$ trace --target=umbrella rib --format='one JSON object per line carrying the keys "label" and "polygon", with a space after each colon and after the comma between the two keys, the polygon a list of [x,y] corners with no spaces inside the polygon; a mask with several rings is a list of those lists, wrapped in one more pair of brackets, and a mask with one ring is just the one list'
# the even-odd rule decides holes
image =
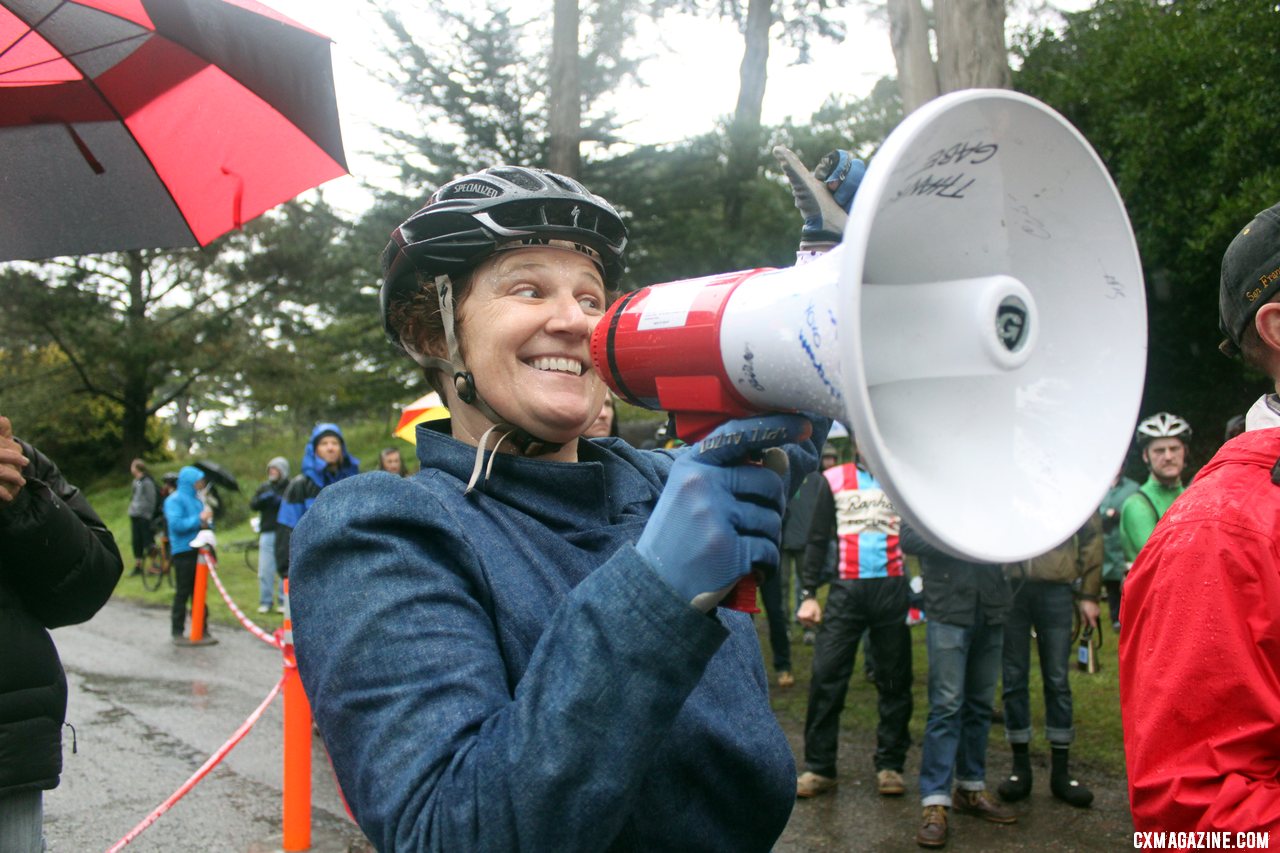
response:
{"label": "umbrella rib", "polygon": [[[34,62],[24,66],[16,66],[3,73],[8,74],[33,69],[42,65],[46,65],[65,60],[79,71],[79,67],[72,61],[73,57],[81,56],[95,50],[110,47],[114,47],[132,41],[149,37],[144,34],[139,34],[100,44],[87,49],[70,53],[60,53],[58,57]],[[68,82],[63,80],[51,79],[46,81],[28,81],[32,83],[40,82],[53,83]],[[0,52],[0,56],[17,45],[17,40],[10,47]],[[35,30],[29,30],[23,37]],[[83,79],[89,80],[81,72]]]}
{"label": "umbrella rib", "polygon": [[[176,198],[168,185],[160,175],[145,148],[126,122],[125,118],[97,84],[74,59],[77,54],[60,54],[79,73],[84,84],[91,88],[110,113],[114,115],[120,126],[133,142],[136,148],[142,153],[144,161],[170,200],[178,214],[183,226],[191,237],[194,244],[201,245]],[[92,170],[97,174],[103,174],[105,170],[88,149],[83,140],[79,140],[70,123],[63,122],[71,133],[73,141]],[[29,30],[19,40],[34,31],[60,9],[68,4],[68,0],[60,0],[55,6],[35,23],[28,21]],[[128,20],[110,12],[99,10],[120,20]],[[147,37],[146,34],[129,38]],[[14,11],[15,17],[20,17]]]}

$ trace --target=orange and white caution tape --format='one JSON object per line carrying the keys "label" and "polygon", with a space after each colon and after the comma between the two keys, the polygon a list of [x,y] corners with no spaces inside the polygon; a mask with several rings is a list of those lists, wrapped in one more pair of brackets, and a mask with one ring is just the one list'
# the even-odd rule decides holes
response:
{"label": "orange and white caution tape", "polygon": [[252,622],[236,604],[232,599],[218,576],[216,569],[216,559],[211,556],[207,563],[209,573],[224,601],[246,630],[265,642],[277,648],[281,647],[281,642],[276,635],[269,633],[259,626]]}

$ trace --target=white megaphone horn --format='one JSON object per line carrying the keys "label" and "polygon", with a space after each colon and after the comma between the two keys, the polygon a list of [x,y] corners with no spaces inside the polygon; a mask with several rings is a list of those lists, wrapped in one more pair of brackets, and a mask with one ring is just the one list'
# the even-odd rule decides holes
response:
{"label": "white megaphone horn", "polygon": [[1121,199],[1095,151],[1063,117],[1035,99],[1006,90],[964,90],[932,100],[907,117],[887,138],[860,184],[841,245],[815,262],[780,270],[754,270],[642,288],[619,299],[596,327],[591,344],[593,361],[610,386],[629,403],[673,412],[678,433],[691,441],[728,418],[771,411],[811,412],[851,424],[859,449],[904,518],[940,548],[969,560],[1002,563],[1038,556],[1069,538],[1096,509],[1124,460],[1141,397],[1146,355],[1145,293],[1137,249]]}

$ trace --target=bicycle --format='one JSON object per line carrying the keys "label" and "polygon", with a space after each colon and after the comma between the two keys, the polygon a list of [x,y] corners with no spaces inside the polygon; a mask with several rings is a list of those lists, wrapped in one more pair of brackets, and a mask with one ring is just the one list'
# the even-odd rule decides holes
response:
{"label": "bicycle", "polygon": [[228,550],[242,552],[244,562],[247,568],[256,575],[258,570],[258,562],[259,542],[257,538],[244,540],[231,543],[227,546]]}
{"label": "bicycle", "polygon": [[144,560],[143,573],[141,577],[143,588],[149,591],[157,591],[166,579],[170,588],[174,587],[175,583],[168,537],[161,534],[150,546]]}

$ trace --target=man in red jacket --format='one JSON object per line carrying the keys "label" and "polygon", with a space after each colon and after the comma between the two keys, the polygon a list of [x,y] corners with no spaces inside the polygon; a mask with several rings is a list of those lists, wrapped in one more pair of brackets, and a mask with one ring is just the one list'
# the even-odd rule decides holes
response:
{"label": "man in red jacket", "polygon": [[[1280,840],[1280,540],[1280,407],[1275,394],[1267,394],[1250,411],[1247,431],[1224,445],[1160,521],[1125,583],[1121,622],[1126,628],[1120,639],[1120,685],[1131,804],[1135,830],[1265,832]],[[1280,204],[1257,215],[1232,242],[1223,259],[1220,293],[1220,325],[1226,337],[1221,349],[1280,381]]]}

